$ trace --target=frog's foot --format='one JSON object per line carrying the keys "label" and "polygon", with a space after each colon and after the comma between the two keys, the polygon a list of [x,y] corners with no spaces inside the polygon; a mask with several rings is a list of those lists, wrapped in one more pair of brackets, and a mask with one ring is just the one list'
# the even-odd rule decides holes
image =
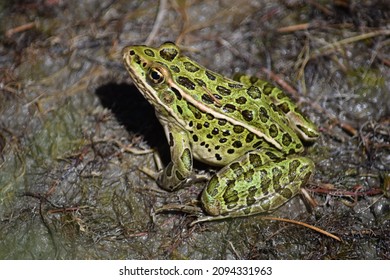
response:
{"label": "frog's foot", "polygon": [[143,167],[142,167],[138,169],[140,170],[140,171],[155,181],[157,181],[161,173],[162,172],[157,172],[150,169],[151,168]]}
{"label": "frog's foot", "polygon": [[230,216],[209,216],[202,214],[204,215],[198,215],[198,218],[192,222],[191,221],[190,227],[194,226],[195,224],[207,222],[211,222],[231,218]]}
{"label": "frog's foot", "polygon": [[206,182],[210,180],[211,176],[211,174],[204,171],[201,171],[197,173],[193,173],[187,180],[184,186],[188,186],[197,183],[202,182]]}

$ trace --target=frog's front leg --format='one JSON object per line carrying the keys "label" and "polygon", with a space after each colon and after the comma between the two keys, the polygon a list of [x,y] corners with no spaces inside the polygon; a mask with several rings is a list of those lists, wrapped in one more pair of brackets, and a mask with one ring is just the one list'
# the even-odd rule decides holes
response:
{"label": "frog's front leg", "polygon": [[158,185],[164,189],[170,191],[172,191],[182,187],[190,178],[193,172],[193,157],[187,133],[183,131],[179,131],[174,129],[170,129],[167,135],[169,143],[171,156],[171,161],[161,172],[157,180]]}
{"label": "frog's front leg", "polygon": [[215,219],[253,215],[255,214],[272,212],[300,192],[300,188],[307,182],[314,169],[314,163],[309,159],[304,157],[292,156],[285,157],[279,151],[267,150],[263,149],[249,152],[223,168],[216,174],[212,177],[203,193],[201,198],[204,208],[209,215],[216,216]]}

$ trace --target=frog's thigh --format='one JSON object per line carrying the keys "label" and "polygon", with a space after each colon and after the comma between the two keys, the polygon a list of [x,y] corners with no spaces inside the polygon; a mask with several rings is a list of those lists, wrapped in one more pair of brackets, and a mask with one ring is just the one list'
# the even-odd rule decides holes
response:
{"label": "frog's thigh", "polygon": [[261,166],[255,167],[242,168],[241,172],[232,172],[232,165],[237,164],[237,162],[232,163],[213,176],[209,182],[202,195],[202,203],[207,213],[214,216],[220,215],[232,217],[239,216],[246,216],[261,213],[271,212],[279,207],[300,192],[300,188],[306,183],[314,169],[314,164],[310,159],[302,157],[291,156],[284,159],[277,159],[274,161],[270,161]]}

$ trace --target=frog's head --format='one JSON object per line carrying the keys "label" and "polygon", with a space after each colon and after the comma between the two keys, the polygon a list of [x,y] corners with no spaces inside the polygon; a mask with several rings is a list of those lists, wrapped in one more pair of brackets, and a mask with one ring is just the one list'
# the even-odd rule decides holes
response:
{"label": "frog's head", "polygon": [[[141,45],[125,47],[122,52],[124,63],[135,84],[148,101],[154,105],[164,103],[169,104],[171,100],[170,96],[176,93],[171,90],[172,79],[171,72],[169,65],[180,53],[179,49],[172,43],[165,43],[158,48],[153,48]],[[167,90],[170,94],[166,94]]]}
{"label": "frog's head", "polygon": [[185,126],[185,120],[188,116],[190,110],[183,110],[188,106],[186,98],[188,91],[194,91],[196,85],[188,77],[190,72],[197,66],[193,64],[189,64],[189,59],[185,56],[180,55],[180,51],[176,45],[168,42],[163,44],[158,48],[154,48],[142,45],[125,47],[122,52],[124,63],[135,84],[143,95],[155,108],[157,116],[163,124],[172,123],[179,124]]}

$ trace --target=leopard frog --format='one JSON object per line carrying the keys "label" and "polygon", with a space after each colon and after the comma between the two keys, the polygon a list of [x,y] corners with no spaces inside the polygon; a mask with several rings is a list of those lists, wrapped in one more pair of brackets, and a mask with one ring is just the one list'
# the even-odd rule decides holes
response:
{"label": "leopard frog", "polygon": [[202,205],[208,216],[224,218],[243,216],[271,212],[299,193],[301,188],[308,180],[315,168],[311,159],[297,155],[303,151],[302,139],[306,142],[314,141],[318,134],[315,126],[300,113],[296,106],[281,90],[267,82],[252,77],[242,76],[235,80],[227,78],[200,65],[181,53],[180,49],[173,43],[164,43],[158,48],[140,45],[124,47],[123,52],[124,63],[133,81],[143,95],[154,107],[157,116],[164,129],[170,147],[171,161],[157,176],[157,183],[164,189],[172,191],[189,184],[194,177],[193,160],[195,159],[210,165],[222,167],[208,182],[201,196]]}

